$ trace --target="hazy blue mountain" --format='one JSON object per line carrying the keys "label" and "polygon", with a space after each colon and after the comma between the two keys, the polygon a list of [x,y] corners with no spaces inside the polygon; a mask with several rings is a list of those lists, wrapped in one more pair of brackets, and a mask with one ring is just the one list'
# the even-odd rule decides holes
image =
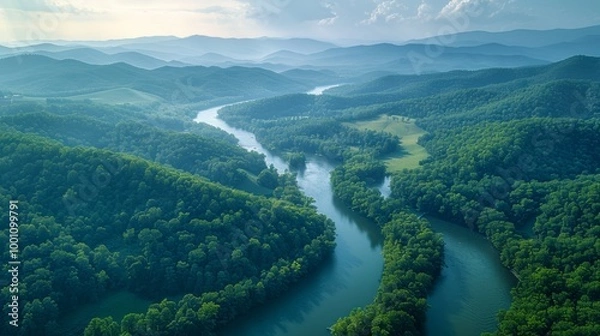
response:
{"label": "hazy blue mountain", "polygon": [[211,52],[196,56],[191,56],[185,57],[180,59],[180,61],[191,64],[209,66],[215,65],[217,66],[221,66],[224,64],[240,64],[245,62],[245,61],[225,56],[224,55],[212,52]]}
{"label": "hazy blue mountain", "polygon": [[436,73],[457,70],[478,70],[490,68],[513,68],[527,66],[543,65],[549,63],[546,61],[530,58],[526,56],[512,55],[492,55],[461,53],[445,53],[437,57],[423,60],[423,62],[409,58],[399,59],[385,64],[384,68],[392,70],[398,73],[409,74]]}
{"label": "hazy blue mountain", "polygon": [[127,53],[134,52],[152,57],[161,60],[169,62],[172,61],[176,61],[185,63],[189,63],[181,60],[186,56],[182,56],[175,53],[155,51],[143,50],[139,50],[127,48],[120,47],[119,45],[115,47],[94,47],[94,48],[103,52],[107,54],[114,54]]}
{"label": "hazy blue mountain", "polygon": [[128,38],[120,39],[113,39],[105,41],[78,41],[74,42],[64,41],[54,41],[54,43],[59,44],[63,44],[70,45],[74,44],[79,45],[83,45],[97,47],[115,47],[126,44],[151,43],[157,43],[172,40],[179,39],[175,36],[147,36],[145,37]]}
{"label": "hazy blue mountain", "polygon": [[[484,44],[472,46],[458,47],[443,47],[443,49],[437,49],[437,47],[431,50],[442,50],[443,52],[454,53],[472,54],[491,55],[497,55],[512,56],[516,55],[529,56],[537,56],[540,54],[535,52],[536,48],[532,48],[517,46],[511,46],[498,43],[488,43]],[[422,47],[429,46],[428,48],[431,48],[430,45],[421,45]]]}
{"label": "hazy blue mountain", "polygon": [[174,53],[185,57],[203,55],[209,53],[216,53],[230,58],[250,60],[258,59],[280,50],[288,50],[301,53],[312,53],[322,51],[336,46],[330,43],[307,39],[296,38],[292,39],[262,38],[221,38],[195,35],[189,37],[149,43],[130,43],[118,45],[122,48],[125,48],[137,51],[152,52]]}
{"label": "hazy blue mountain", "polygon": [[461,89],[477,88],[490,85],[504,85],[506,90],[525,86],[537,83],[544,83],[556,80],[586,80],[597,81],[600,76],[600,58],[584,56],[576,56],[565,60],[548,65],[531,67],[485,69],[477,71],[457,71],[419,75],[397,75],[381,77],[365,83],[346,86],[334,89],[336,94],[347,95],[368,95],[379,94],[396,96],[413,97],[436,94]]}
{"label": "hazy blue mountain", "polygon": [[130,51],[137,52],[166,61],[177,60],[192,57],[197,57],[207,54],[219,54],[234,60],[257,60],[267,55],[283,50],[307,54],[317,52],[336,47],[334,44],[311,39],[299,38],[286,39],[282,38],[223,38],[196,35],[183,38],[172,36],[145,37],[104,41],[57,41],[24,47],[25,50],[50,51],[54,52],[86,47],[90,47],[109,54],[121,53]]}
{"label": "hazy blue mountain", "polygon": [[[565,59],[577,55],[600,56],[600,26],[579,29],[562,29],[542,31],[522,30],[498,33],[477,31],[457,34],[453,44],[441,46],[423,43],[412,43],[401,45],[386,43],[340,47],[324,42],[308,39],[246,38],[220,38],[194,35],[184,38],[169,36],[148,37],[97,42],[77,42],[61,45],[46,43],[29,47],[29,53],[33,50],[37,53],[59,59],[75,59],[94,64],[108,64],[123,62],[146,69],[151,69],[166,65],[173,66],[191,65],[227,67],[238,66],[263,68],[277,73],[295,69],[314,71],[334,71],[336,76],[349,79],[372,73],[405,74],[440,72],[452,70],[476,70],[491,67],[515,67],[541,65]],[[450,37],[427,39],[421,42],[449,41]],[[97,51],[82,50],[81,43],[86,43]],[[4,55],[11,54],[9,50],[0,49]]]}
{"label": "hazy blue mountain", "polygon": [[502,32],[491,32],[477,31],[465,32],[411,41],[411,43],[436,44],[440,44],[450,46],[472,46],[484,44],[495,43],[514,46],[535,47],[541,47],[560,43],[574,41],[592,35],[600,35],[600,25],[576,29],[531,30],[524,30],[524,29]]}
{"label": "hazy blue mountain", "polygon": [[467,47],[449,47],[443,48],[444,52],[453,53],[465,53],[495,55],[519,55],[554,62],[568,58],[577,55],[600,56],[600,35],[592,35],[590,36],[585,36],[570,42],[563,42],[546,46],[533,48],[517,46],[508,46],[497,43],[493,43]]}
{"label": "hazy blue mountain", "polygon": [[534,51],[539,53],[539,57],[544,57],[544,59],[559,60],[575,55],[600,56],[600,35],[589,35],[570,42],[564,42],[543,47]]}
{"label": "hazy blue mountain", "polygon": [[191,65],[177,61],[173,61],[169,62],[158,59],[136,52],[127,52],[115,54],[107,54],[95,49],[89,48],[78,48],[58,52],[40,51],[33,51],[29,53],[50,57],[57,60],[63,60],[68,59],[77,60],[85,63],[97,65],[107,65],[121,62],[129,64],[133,66],[145,69],[155,69],[164,66],[172,66],[176,67],[187,66]]}
{"label": "hazy blue mountain", "polygon": [[67,46],[51,43],[41,43],[37,44],[30,45],[17,47],[12,50],[16,53],[26,53],[36,51],[56,52],[60,52],[82,47],[84,46]]}
{"label": "hazy blue mountain", "polygon": [[[495,54],[491,49],[484,52],[476,50],[470,52],[461,48],[453,48],[435,49],[431,46],[415,44],[407,45],[397,45],[385,43],[373,45],[365,45],[342,48],[334,48],[321,52],[308,55],[302,55],[297,53],[283,52],[270,55],[267,59],[275,63],[285,64],[291,66],[306,69],[335,71],[338,75],[346,77],[354,77],[373,72],[389,72],[409,74],[427,72],[437,72],[457,69],[474,70],[489,67],[513,67],[545,64],[549,62],[513,53]],[[434,55],[429,50],[442,50]]]}
{"label": "hazy blue mountain", "polygon": [[261,62],[274,63],[278,63],[290,65],[304,65],[308,59],[308,55],[290,51],[288,50],[281,50],[274,53],[268,55],[261,59]]}
{"label": "hazy blue mountain", "polygon": [[163,67],[153,70],[146,70],[123,63],[107,65],[93,65],[73,60],[56,60],[40,55],[21,55],[0,60],[0,90],[6,90],[27,95],[46,97],[66,97],[125,88],[150,94],[167,101],[182,102],[207,102],[225,99],[242,99],[247,97],[268,96],[281,93],[300,92],[309,89],[311,85],[302,83],[279,74],[264,69],[256,68],[233,67],[224,69],[216,67]]}

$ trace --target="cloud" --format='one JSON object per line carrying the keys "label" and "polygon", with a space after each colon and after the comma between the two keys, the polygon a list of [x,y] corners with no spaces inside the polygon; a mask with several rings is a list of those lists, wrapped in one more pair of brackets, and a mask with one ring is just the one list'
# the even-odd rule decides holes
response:
{"label": "cloud", "polygon": [[301,22],[317,21],[334,18],[335,14],[332,11],[330,3],[319,0],[307,0],[303,1],[291,0],[250,0],[242,2],[246,4],[246,13],[247,17],[259,20],[267,20],[270,22],[277,22],[281,23],[286,22],[290,24]]}
{"label": "cloud", "polygon": [[18,41],[36,39],[98,39],[156,35],[170,35],[187,36],[196,34],[239,37],[247,36],[309,37],[349,42],[391,41],[395,42],[445,33],[450,26],[453,31],[474,30],[506,30],[522,28],[540,29],[577,27],[599,23],[599,9],[597,0],[573,0],[568,5],[562,0],[168,0],[0,0],[0,41]]}
{"label": "cloud", "polygon": [[417,18],[423,20],[428,21],[434,18],[434,12],[435,14],[433,7],[429,4],[424,1],[418,6],[417,11]]}
{"label": "cloud", "polygon": [[396,20],[401,20],[405,18],[401,12],[407,11],[408,7],[404,4],[397,0],[386,0],[377,4],[375,8],[370,13],[368,18],[362,21],[362,23],[367,24],[372,24],[381,20],[388,22]]}
{"label": "cloud", "polygon": [[222,6],[210,6],[208,7],[201,8],[193,10],[192,11],[194,12],[208,14],[230,15],[231,15],[235,13],[235,11],[230,8]]}
{"label": "cloud", "polygon": [[439,13],[438,18],[462,16],[466,15],[470,17],[492,17],[498,14],[504,10],[507,4],[513,0],[450,0],[441,10]]}

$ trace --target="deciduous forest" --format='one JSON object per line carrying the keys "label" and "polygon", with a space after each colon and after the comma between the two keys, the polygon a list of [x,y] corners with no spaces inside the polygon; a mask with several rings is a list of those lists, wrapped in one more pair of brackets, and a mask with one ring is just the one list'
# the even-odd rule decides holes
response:
{"label": "deciduous forest", "polygon": [[[328,155],[322,149],[342,143],[348,132],[345,123],[387,115],[413,119],[428,133],[418,140],[430,155],[418,168],[387,172],[382,160],[387,155],[411,155],[403,150],[396,134],[364,132],[365,137],[353,136],[358,142],[338,156],[327,156],[343,162],[331,176],[336,195],[354,210],[379,224],[385,237],[383,278],[373,305],[353,311],[351,315],[338,321],[331,329],[334,335],[413,335],[423,333],[425,298],[442,266],[443,250],[441,241],[422,220],[405,212],[423,213],[443,218],[468,227],[484,235],[500,251],[502,263],[517,275],[519,282],[513,293],[514,301],[509,309],[500,313],[498,335],[592,335],[600,333],[598,284],[600,280],[597,264],[599,247],[598,230],[600,203],[596,202],[600,169],[598,158],[600,90],[597,82],[600,60],[587,57],[575,57],[558,63],[538,68],[499,69],[414,76],[389,76],[366,84],[334,88],[322,96],[291,96],[269,99],[220,111],[224,119],[262,135],[261,140],[276,150],[301,150],[311,154]],[[320,130],[313,128],[312,138],[323,143],[320,147],[297,145],[287,134],[302,134],[302,126],[320,123],[332,125]],[[386,200],[371,186],[388,174],[392,174],[392,196]],[[271,125],[282,125],[293,122],[284,132],[269,132]],[[533,225],[533,234],[523,234],[527,225]]]}
{"label": "deciduous forest", "polygon": [[[0,278],[2,313],[8,317],[15,309],[4,302],[18,302],[18,329],[6,322],[0,325],[0,335],[219,335],[223,328],[291,291],[327,262],[335,264],[336,226],[304,191],[297,179],[313,161],[322,160],[335,167],[328,170],[334,200],[382,236],[383,267],[373,302],[353,309],[323,329],[336,336],[425,335],[429,298],[445,267],[445,239],[430,226],[430,218],[438,218],[477,232],[493,246],[503,266],[517,278],[510,307],[497,313],[497,329],[484,335],[600,335],[600,57],[576,56],[553,63],[527,59],[523,67],[402,74],[371,68],[347,69],[345,84],[330,88],[322,94],[305,93],[313,84],[330,84],[342,75],[327,68],[289,68],[284,64],[268,63],[279,73],[254,66],[203,67],[155,60],[161,67],[146,70],[124,63],[101,65],[25,54],[0,60],[0,204],[14,207],[1,213],[0,241],[19,243],[18,288]],[[142,312],[129,312],[121,318],[97,316],[85,321],[84,326],[69,326],[65,317],[117,293],[127,293],[151,302]],[[264,148],[287,161],[287,171],[265,162],[266,155],[240,147],[236,136],[193,119],[200,109],[231,103],[218,111],[219,118],[230,126],[250,132]],[[264,58],[271,61],[293,56],[298,61],[318,56],[284,51]],[[391,180],[389,197],[377,188],[386,178]],[[11,249],[2,249],[3,260],[11,260]],[[315,305],[328,296],[320,295]]]}

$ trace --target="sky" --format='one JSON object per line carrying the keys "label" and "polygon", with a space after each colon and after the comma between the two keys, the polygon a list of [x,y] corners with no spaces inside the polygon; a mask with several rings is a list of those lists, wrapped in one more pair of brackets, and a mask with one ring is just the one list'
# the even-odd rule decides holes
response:
{"label": "sky", "polygon": [[519,29],[575,28],[600,24],[600,2],[596,0],[472,0],[167,0],[0,0],[0,43],[20,42],[24,43],[54,40],[101,40],[145,36],[178,36],[203,35],[225,37],[306,37],[342,43],[346,41],[401,42],[425,37],[473,30],[500,31]]}

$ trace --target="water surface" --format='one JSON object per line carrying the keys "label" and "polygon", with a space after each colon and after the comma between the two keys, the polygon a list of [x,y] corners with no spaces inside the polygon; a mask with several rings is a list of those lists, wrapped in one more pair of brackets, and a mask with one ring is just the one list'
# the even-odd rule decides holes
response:
{"label": "water surface", "polygon": [[[380,280],[383,267],[383,259],[381,253],[382,239],[378,228],[371,222],[355,214],[334,198],[330,182],[330,173],[335,167],[320,157],[308,157],[306,168],[297,173],[297,180],[300,187],[306,195],[313,198],[318,211],[334,221],[336,226],[336,247],[331,257],[327,260],[315,271],[295,285],[288,292],[230,323],[220,334],[227,336],[284,336],[330,335],[326,328],[333,324],[340,318],[348,315],[353,308],[367,305],[374,299]],[[268,165],[272,164],[281,172],[289,168],[282,159],[267,150],[257,141],[252,133],[231,127],[216,116],[220,106],[200,112],[195,120],[218,127],[235,136],[243,148],[264,154]],[[331,86],[314,89],[310,94],[319,94]]]}
{"label": "water surface", "polygon": [[[314,272],[282,296],[233,321],[220,333],[224,336],[286,336],[328,335],[327,327],[331,325],[339,318],[345,316],[355,307],[362,307],[372,302],[380,281],[383,264],[381,252],[382,236],[374,224],[356,215],[333,197],[329,176],[334,167],[323,159],[316,157],[309,157],[306,168],[297,174],[298,183],[305,194],[315,199],[318,210],[336,223],[337,243],[333,256]],[[497,325],[496,315],[499,310],[508,308],[510,304],[510,290],[516,283],[514,276],[501,265],[497,251],[481,236],[464,227],[430,217],[433,230],[442,234],[445,242],[445,266],[428,300],[430,308],[427,315],[426,334],[433,336],[469,336],[495,330]],[[288,168],[285,162],[259,144],[252,133],[231,127],[216,116],[220,106],[199,113],[195,121],[207,123],[220,128],[236,136],[243,148],[265,154],[267,164],[272,164],[281,172]],[[386,198],[390,193],[390,178],[386,178],[377,188]],[[315,89],[309,93],[319,94],[332,86]]]}
{"label": "water surface", "polygon": [[427,316],[427,335],[462,336],[472,336],[479,335],[484,332],[491,332],[497,329],[497,314],[500,309],[507,309],[511,302],[510,289],[516,285],[516,280],[512,273],[501,264],[498,253],[493,247],[490,242],[480,235],[463,226],[429,217],[430,222],[434,231],[442,234],[445,245],[445,266],[431,294],[428,298],[429,310]]}

